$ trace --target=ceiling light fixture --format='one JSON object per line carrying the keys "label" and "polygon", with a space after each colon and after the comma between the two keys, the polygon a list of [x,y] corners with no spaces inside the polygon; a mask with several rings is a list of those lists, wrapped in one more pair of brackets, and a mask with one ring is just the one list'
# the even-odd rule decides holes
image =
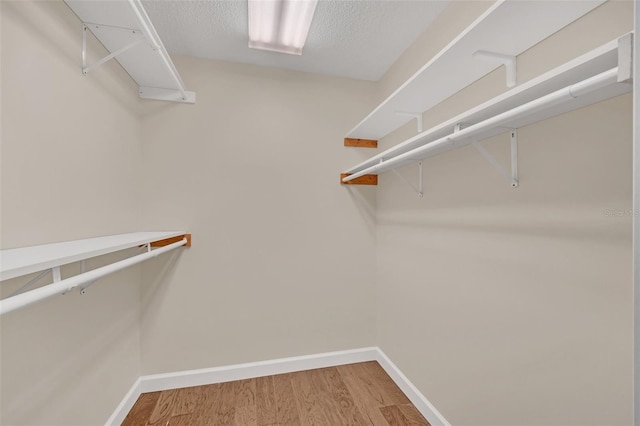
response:
{"label": "ceiling light fixture", "polygon": [[249,32],[249,47],[259,49],[297,55],[301,55],[311,24],[318,0],[248,0]]}

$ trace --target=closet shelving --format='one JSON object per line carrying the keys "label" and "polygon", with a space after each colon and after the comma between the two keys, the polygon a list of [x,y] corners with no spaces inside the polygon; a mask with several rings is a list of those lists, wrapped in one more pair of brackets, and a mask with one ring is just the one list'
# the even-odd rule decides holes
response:
{"label": "closet shelving", "polygon": [[536,2],[509,0],[501,0],[494,4],[457,37],[422,67],[347,134],[344,139],[378,140],[404,125],[413,118],[418,118],[418,134],[399,144],[341,173],[341,183],[372,184],[364,179],[472,143],[504,176],[509,174],[476,141],[510,131],[512,143],[512,174],[508,176],[513,186],[517,186],[517,147],[515,130],[519,127],[631,91],[632,34],[626,35],[540,76],[424,132],[421,125],[423,113],[500,66],[505,65],[507,86],[513,87],[518,55],[571,23],[599,5],[602,1],[572,2]]}
{"label": "closet shelving", "polygon": [[367,174],[377,174],[491,137],[515,129],[631,91],[632,53],[633,34],[630,33],[581,56],[428,130],[421,132],[405,141],[349,169],[342,181],[346,182]]}
{"label": "closet shelving", "polygon": [[396,90],[347,134],[346,138],[378,140],[411,120],[413,114],[420,114],[444,100],[502,65],[503,60],[489,57],[495,55],[512,59],[571,23],[603,3],[605,0],[569,1],[534,1],[500,0],[495,3]]}
{"label": "closet shelving", "polygon": [[[65,2],[81,20],[83,25],[83,42],[82,59],[83,73],[86,75],[96,67],[111,59],[116,59],[138,85],[141,98],[189,103],[195,103],[196,97],[194,92],[186,91],[183,83],[161,40],[139,0],[105,1],[65,0]],[[86,44],[86,31],[91,32],[111,54],[91,64],[87,65]]]}
{"label": "closet shelving", "polygon": [[[58,294],[63,294],[77,287],[83,290],[98,279],[109,274],[144,261],[180,247],[191,245],[191,235],[181,231],[165,231],[163,232],[138,232],[55,243],[28,247],[0,250],[0,281],[19,277],[37,272],[42,272],[25,284],[15,294],[0,300],[0,315],[4,314]],[[84,260],[135,247],[144,247],[146,252],[84,273]],[[62,280],[60,266],[82,261],[80,274]],[[53,277],[53,283],[31,290],[22,292],[45,276],[50,271]],[[159,247],[153,251],[151,247]]]}

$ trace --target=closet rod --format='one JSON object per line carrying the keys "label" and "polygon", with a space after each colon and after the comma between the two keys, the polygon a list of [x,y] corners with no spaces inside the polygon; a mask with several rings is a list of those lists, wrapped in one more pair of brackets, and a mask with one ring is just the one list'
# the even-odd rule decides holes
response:
{"label": "closet rod", "polygon": [[509,122],[562,103],[618,82],[618,66],[602,73],[556,91],[470,126],[429,143],[386,160],[383,160],[379,163],[352,174],[342,179],[344,183],[368,174],[378,174],[413,161],[417,161],[427,157],[429,152],[447,146],[454,146],[460,141],[459,148],[473,141],[473,137],[487,130],[503,126],[508,129]]}
{"label": "closet rod", "polygon": [[58,281],[30,291],[0,300],[0,316],[35,303],[58,294],[63,294],[79,286],[92,282],[105,276],[155,257],[161,254],[183,246],[188,242],[187,238],[183,238],[182,240],[172,244],[108,265],[62,280]]}

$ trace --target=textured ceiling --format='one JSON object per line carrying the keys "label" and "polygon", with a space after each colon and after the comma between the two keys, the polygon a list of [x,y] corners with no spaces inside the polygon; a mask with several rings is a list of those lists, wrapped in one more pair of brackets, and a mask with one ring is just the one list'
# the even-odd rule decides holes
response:
{"label": "textured ceiling", "polygon": [[147,0],[142,3],[169,53],[235,62],[246,63],[369,80],[379,80],[398,57],[433,21],[451,0],[319,0],[302,57],[247,48],[248,40],[247,0],[172,0]]}

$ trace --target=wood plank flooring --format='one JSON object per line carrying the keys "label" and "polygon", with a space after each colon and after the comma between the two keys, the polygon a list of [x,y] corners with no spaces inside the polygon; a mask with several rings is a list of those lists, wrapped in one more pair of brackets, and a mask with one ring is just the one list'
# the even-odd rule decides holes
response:
{"label": "wood plank flooring", "polygon": [[148,425],[175,426],[279,426],[305,426],[309,425],[328,426],[351,425],[396,426],[430,426],[376,361],[367,362],[209,385],[147,393],[141,395],[124,421],[122,426],[144,426]]}

